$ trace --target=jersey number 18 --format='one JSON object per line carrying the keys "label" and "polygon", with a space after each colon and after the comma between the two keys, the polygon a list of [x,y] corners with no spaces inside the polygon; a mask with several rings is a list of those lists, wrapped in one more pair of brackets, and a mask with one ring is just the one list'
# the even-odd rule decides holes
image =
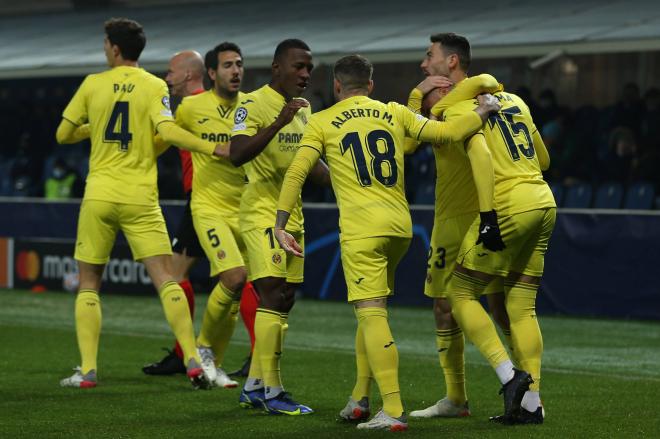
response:
{"label": "jersey number 18", "polygon": [[[390,133],[384,130],[373,130],[366,136],[367,150],[371,157],[370,166],[368,166],[366,161],[362,143],[358,132],[351,132],[346,134],[341,141],[341,153],[343,155],[350,150],[358,182],[362,187],[367,187],[372,185],[372,175],[382,184],[387,187],[395,186],[398,178],[398,171],[395,158],[395,146],[394,141]],[[385,150],[381,152],[378,147],[380,142],[385,146]]]}

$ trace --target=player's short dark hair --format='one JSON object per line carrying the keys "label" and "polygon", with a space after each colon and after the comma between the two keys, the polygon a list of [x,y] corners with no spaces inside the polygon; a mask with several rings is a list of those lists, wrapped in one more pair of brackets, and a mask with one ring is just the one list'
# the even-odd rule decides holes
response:
{"label": "player's short dark hair", "polygon": [[440,43],[446,54],[456,54],[458,57],[460,66],[463,71],[467,72],[471,63],[471,50],[469,42],[465,37],[452,33],[440,33],[431,35],[430,40],[433,43]]}
{"label": "player's short dark hair", "polygon": [[373,73],[373,64],[366,58],[357,54],[341,57],[335,64],[333,70],[334,77],[339,81],[346,90],[367,89]]}
{"label": "player's short dark hair", "polygon": [[125,18],[111,18],[104,23],[104,28],[108,39],[112,45],[118,46],[121,54],[124,59],[133,61],[137,61],[146,44],[146,37],[142,26],[136,21]]}
{"label": "player's short dark hair", "polygon": [[238,45],[232,42],[222,42],[206,53],[205,58],[205,66],[207,70],[217,70],[218,64],[218,55],[222,52],[228,51],[232,51],[238,53],[242,58],[242,53]]}
{"label": "player's short dark hair", "polygon": [[274,62],[279,61],[285,54],[288,50],[293,49],[300,49],[311,52],[311,50],[307,44],[303,41],[299,39],[286,39],[279,43],[276,48],[274,55]]}

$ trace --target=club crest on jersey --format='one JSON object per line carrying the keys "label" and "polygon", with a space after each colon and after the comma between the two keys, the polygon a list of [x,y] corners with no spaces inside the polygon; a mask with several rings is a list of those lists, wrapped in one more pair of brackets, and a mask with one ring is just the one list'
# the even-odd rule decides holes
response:
{"label": "club crest on jersey", "polygon": [[236,125],[240,124],[245,121],[248,115],[248,110],[244,107],[240,107],[236,110],[234,118],[234,122]]}
{"label": "club crest on jersey", "polygon": [[224,250],[221,250],[217,252],[217,258],[221,260],[225,259],[226,255],[226,254]]}
{"label": "club crest on jersey", "polygon": [[273,263],[278,264],[280,264],[282,260],[281,256],[278,254],[274,254],[272,257],[272,259]]}

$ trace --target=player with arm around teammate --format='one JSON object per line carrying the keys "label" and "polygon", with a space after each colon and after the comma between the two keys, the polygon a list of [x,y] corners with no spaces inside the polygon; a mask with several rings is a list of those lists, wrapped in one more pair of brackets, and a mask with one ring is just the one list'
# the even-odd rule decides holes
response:
{"label": "player with arm around teammate", "polygon": [[[357,381],[345,411],[361,410],[363,421],[368,417],[371,376],[375,378],[383,400],[384,408],[369,421],[358,424],[358,429],[386,429],[392,431],[406,430],[408,426],[401,400],[398,379],[398,352],[387,321],[387,297],[393,293],[395,268],[408,247],[412,236],[412,224],[404,190],[403,158],[405,137],[441,144],[462,139],[478,130],[490,111],[499,107],[491,96],[481,97],[485,105],[451,123],[431,121],[396,103],[385,104],[368,98],[373,86],[371,62],[358,55],[350,55],[338,60],[334,68],[334,89],[338,104],[312,116],[295,158],[288,170],[279,197],[275,235],[282,248],[295,256],[303,256],[303,249],[287,229],[289,218],[306,177],[322,155],[327,156],[332,183],[340,212],[340,242],[343,268],[348,290],[348,300],[354,307],[358,322],[356,338]],[[368,166],[367,157],[371,159],[372,166]]]}

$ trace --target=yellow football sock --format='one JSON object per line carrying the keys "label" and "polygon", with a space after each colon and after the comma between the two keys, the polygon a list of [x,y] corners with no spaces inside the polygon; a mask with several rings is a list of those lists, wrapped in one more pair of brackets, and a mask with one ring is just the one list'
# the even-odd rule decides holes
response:
{"label": "yellow football sock", "polygon": [[509,357],[488,314],[478,300],[478,298],[488,284],[480,280],[461,273],[454,272],[450,281],[448,288],[450,292],[449,297],[453,315],[466,336],[479,350],[494,369],[503,362],[509,361]]}
{"label": "yellow football sock", "polygon": [[516,353],[514,348],[510,329],[502,329],[502,333],[504,337],[506,344],[507,349],[508,347],[509,354],[513,363],[518,367],[520,366],[516,356]]}
{"label": "yellow football sock", "polygon": [[181,347],[184,354],[184,362],[186,365],[191,358],[201,364],[201,360],[198,355],[196,349],[193,325],[185,294],[180,286],[174,281],[164,282],[159,289],[159,294],[166,318],[173,332]]}
{"label": "yellow football sock", "polygon": [[102,318],[100,300],[97,291],[87,289],[83,289],[78,292],[75,303],[75,311],[76,331],[79,349],[81,357],[81,365],[82,373],[85,374],[92,370],[97,370],[97,357]]}
{"label": "yellow football sock", "polygon": [[218,334],[211,347],[215,355],[215,362],[216,366],[221,367],[230,341],[235,329],[238,319],[240,303],[239,301],[233,301],[228,314],[225,318],[218,322]]}
{"label": "yellow football sock", "polygon": [[543,349],[543,340],[536,316],[535,307],[535,302],[538,286],[521,282],[511,283],[505,281],[506,307],[510,319],[512,337],[520,367],[531,375],[534,383],[530,385],[530,391],[539,391],[541,376],[541,360]]}
{"label": "yellow football sock", "polygon": [[443,372],[445,380],[447,392],[447,397],[454,403],[458,405],[464,404],[467,400],[465,384],[464,338],[460,327],[449,329],[436,329],[436,341],[439,355],[439,359]]}
{"label": "yellow football sock", "polygon": [[400,417],[403,412],[398,379],[398,351],[392,337],[387,318],[388,314],[386,308],[370,307],[357,308],[356,312],[358,317],[358,328],[363,334],[369,364],[379,388],[383,402],[383,409],[389,416]]}
{"label": "yellow football sock", "polygon": [[280,359],[282,351],[282,333],[281,316],[280,312],[258,307],[255,320],[255,337],[259,346],[259,358],[253,358],[253,362],[256,360],[260,361],[263,380],[264,385],[268,388],[282,388],[280,373]]}
{"label": "yellow football sock", "polygon": [[281,342],[282,348],[284,345],[285,339],[289,328],[288,321],[288,313],[281,313]]}
{"label": "yellow football sock", "polygon": [[222,282],[218,282],[209,296],[203,318],[200,332],[197,338],[197,346],[212,347],[216,356],[221,353],[215,351],[214,345],[222,343],[218,340],[224,335],[221,332],[232,325],[228,322],[232,317],[230,312],[233,302],[233,293],[222,284]]}
{"label": "yellow football sock", "polygon": [[247,379],[246,379],[244,387],[247,391],[263,388],[263,383],[259,350],[259,341],[255,339],[255,344],[252,353],[251,361]]}
{"label": "yellow football sock", "polygon": [[351,396],[353,400],[358,401],[365,397],[369,397],[372,379],[372,375],[368,359],[363,331],[362,332],[358,326],[355,339],[355,352],[357,371],[356,382]]}

